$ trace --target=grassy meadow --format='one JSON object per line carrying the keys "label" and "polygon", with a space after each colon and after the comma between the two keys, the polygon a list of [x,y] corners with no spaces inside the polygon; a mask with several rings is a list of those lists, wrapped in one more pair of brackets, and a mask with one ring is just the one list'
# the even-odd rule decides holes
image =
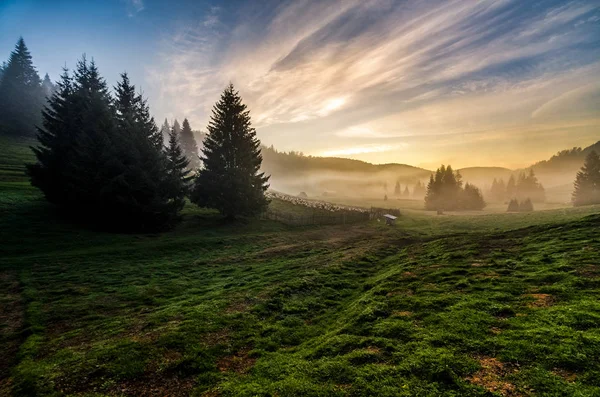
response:
{"label": "grassy meadow", "polygon": [[[0,138],[0,345],[0,395],[24,396],[546,396],[599,396],[600,388],[600,206],[554,209],[522,214],[490,213],[434,216],[409,208],[392,228],[376,221],[352,225],[293,227],[262,219],[225,224],[217,213],[187,206],[182,223],[170,232],[153,235],[101,233],[62,221],[23,175],[23,163],[32,159],[27,142]],[[282,211],[286,204],[274,203]],[[343,204],[359,205],[348,199]]]}

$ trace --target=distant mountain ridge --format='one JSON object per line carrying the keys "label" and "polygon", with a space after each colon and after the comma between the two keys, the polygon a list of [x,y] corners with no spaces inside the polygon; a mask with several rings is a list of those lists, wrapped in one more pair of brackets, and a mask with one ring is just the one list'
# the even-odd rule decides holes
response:
{"label": "distant mountain ridge", "polygon": [[[302,191],[310,191],[314,194],[327,191],[345,191],[355,194],[382,194],[392,191],[397,180],[404,185],[413,185],[418,181],[426,182],[434,171],[400,163],[373,164],[361,160],[333,157],[306,156],[298,152],[280,152],[271,147],[263,147],[263,171],[270,175],[273,188],[290,193]],[[573,183],[576,173],[583,164],[585,157],[592,149],[600,153],[600,140],[594,144],[584,148],[575,148],[561,151],[547,160],[539,161],[526,168],[513,170],[502,167],[467,167],[459,169],[464,181],[468,181],[484,189],[488,189],[494,178],[507,180],[513,175],[533,169],[541,183],[547,188],[561,187],[560,192],[567,192],[567,186]],[[566,194],[562,193],[558,200],[568,200]]]}

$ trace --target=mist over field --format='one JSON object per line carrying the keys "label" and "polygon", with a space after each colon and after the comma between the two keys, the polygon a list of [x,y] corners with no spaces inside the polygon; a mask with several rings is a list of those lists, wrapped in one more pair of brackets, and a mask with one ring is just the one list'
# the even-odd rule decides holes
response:
{"label": "mist over field", "polygon": [[380,397],[600,397],[600,2],[579,0],[229,0],[120,0],[88,1],[0,0],[0,397]]}

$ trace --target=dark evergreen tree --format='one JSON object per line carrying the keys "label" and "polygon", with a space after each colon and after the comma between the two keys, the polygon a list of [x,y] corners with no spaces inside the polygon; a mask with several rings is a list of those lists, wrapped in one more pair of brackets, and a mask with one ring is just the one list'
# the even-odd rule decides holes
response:
{"label": "dark evergreen tree", "polygon": [[0,131],[14,135],[33,136],[41,120],[41,111],[44,104],[44,97],[41,86],[41,81],[37,72],[32,63],[32,57],[24,42],[23,38],[20,38],[15,47],[3,72],[3,76],[0,82]]}
{"label": "dark evergreen tree", "polygon": [[167,171],[169,179],[169,190],[175,194],[173,196],[179,210],[183,209],[185,202],[185,198],[189,193],[192,177],[190,176],[189,163],[180,146],[179,139],[174,131],[172,131],[169,136],[169,142],[166,148],[167,164]]}
{"label": "dark evergreen tree", "polygon": [[473,185],[467,184],[463,190],[462,178],[459,172],[454,172],[450,165],[446,167],[443,164],[430,179],[425,197],[425,208],[429,210],[436,210],[440,211],[449,210],[474,209],[482,209],[486,205],[479,189]]}
{"label": "dark evergreen tree", "polygon": [[179,138],[182,149],[185,155],[189,162],[189,167],[192,169],[197,169],[200,164],[197,145],[191,128],[187,119],[188,118],[184,119],[181,131]]}
{"label": "dark evergreen tree", "polygon": [[65,72],[44,113],[44,128],[39,130],[38,138],[41,146],[34,149],[38,162],[28,167],[32,183],[43,191],[48,200],[55,204],[66,214],[78,220],[114,230],[158,230],[170,225],[176,220],[180,206],[179,193],[171,190],[172,184],[167,172],[168,161],[156,142],[156,137],[160,135],[149,112],[146,102],[137,94],[125,73],[115,90],[117,98],[113,101],[93,61],[89,63],[84,59],[78,63],[73,79]]}
{"label": "dark evergreen tree", "polygon": [[517,199],[515,198],[514,198],[510,200],[508,205],[507,212],[518,212],[519,210],[519,204]]}
{"label": "dark evergreen tree", "polygon": [[600,157],[593,149],[586,157],[584,164],[580,171],[577,173],[574,185],[574,191],[572,197],[573,206],[579,206],[595,204],[600,204]]}
{"label": "dark evergreen tree", "polygon": [[396,196],[400,196],[401,194],[401,186],[398,180],[395,185],[394,191],[394,195]]}
{"label": "dark evergreen tree", "polygon": [[211,119],[208,126],[208,134],[204,142],[202,161],[204,166],[198,173],[194,185],[194,190],[191,198],[193,202],[202,207],[216,208],[228,218],[234,218],[241,215],[256,215],[263,211],[268,204],[265,194],[269,177],[260,172],[262,157],[260,150],[260,142],[256,137],[256,131],[252,128],[249,112],[231,83],[224,91],[220,99],[213,108]]}
{"label": "dark evergreen tree", "polygon": [[407,198],[410,197],[410,192],[408,186],[409,185],[406,185],[403,193],[403,196]]}
{"label": "dark evergreen tree", "polygon": [[47,106],[42,113],[43,119],[43,128],[38,128],[38,145],[32,149],[37,158],[37,163],[27,166],[32,185],[37,187],[44,193],[47,200],[55,204],[68,206],[71,199],[68,191],[69,181],[69,174],[68,170],[77,147],[77,135],[80,130],[81,126],[77,119],[79,103],[75,97],[75,88],[74,83],[67,69],[63,69],[60,81]]}
{"label": "dark evergreen tree", "polygon": [[2,78],[3,76],[7,66],[7,64],[5,60],[0,67],[0,84],[2,80]]}

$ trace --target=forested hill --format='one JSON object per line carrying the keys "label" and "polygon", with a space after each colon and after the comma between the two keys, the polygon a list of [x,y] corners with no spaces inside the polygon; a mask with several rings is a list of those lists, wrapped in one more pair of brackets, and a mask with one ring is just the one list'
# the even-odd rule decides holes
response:
{"label": "forested hill", "polygon": [[[385,191],[385,185],[389,186],[398,182],[411,185],[419,181],[426,183],[433,171],[404,164],[391,163],[387,164],[374,164],[354,159],[327,157],[306,156],[298,152],[280,152],[272,147],[262,147],[263,170],[271,176],[271,184],[273,188],[293,194],[304,191],[310,194],[321,194],[326,191],[369,195],[373,194],[380,195]],[[586,148],[576,148],[561,151],[547,160],[537,162],[527,169],[513,170],[501,167],[468,167],[460,169],[464,181],[471,182],[484,189],[488,188],[494,178],[506,181],[514,174],[533,168],[541,183],[547,188],[560,190],[561,199],[568,196],[572,190],[572,184],[576,173],[582,165],[585,157],[592,149],[600,153],[600,141]]]}
{"label": "forested hill", "polygon": [[[386,184],[390,185],[398,180],[404,184],[414,184],[417,180],[427,180],[432,171],[404,164],[373,164],[358,160],[339,158],[306,156],[300,153],[294,152],[287,153],[279,152],[272,148],[262,147],[263,161],[262,170],[271,175],[271,188],[292,194],[304,192],[314,196],[329,192],[357,195],[381,195],[385,192]],[[393,190],[395,186],[387,186]]]}
{"label": "forested hill", "polygon": [[568,150],[564,150],[559,152],[548,160],[543,160],[532,165],[532,167],[536,173],[552,173],[569,171],[576,172],[582,165],[584,160],[588,153],[594,150],[598,153],[600,153],[600,141],[585,148],[575,147]]}

